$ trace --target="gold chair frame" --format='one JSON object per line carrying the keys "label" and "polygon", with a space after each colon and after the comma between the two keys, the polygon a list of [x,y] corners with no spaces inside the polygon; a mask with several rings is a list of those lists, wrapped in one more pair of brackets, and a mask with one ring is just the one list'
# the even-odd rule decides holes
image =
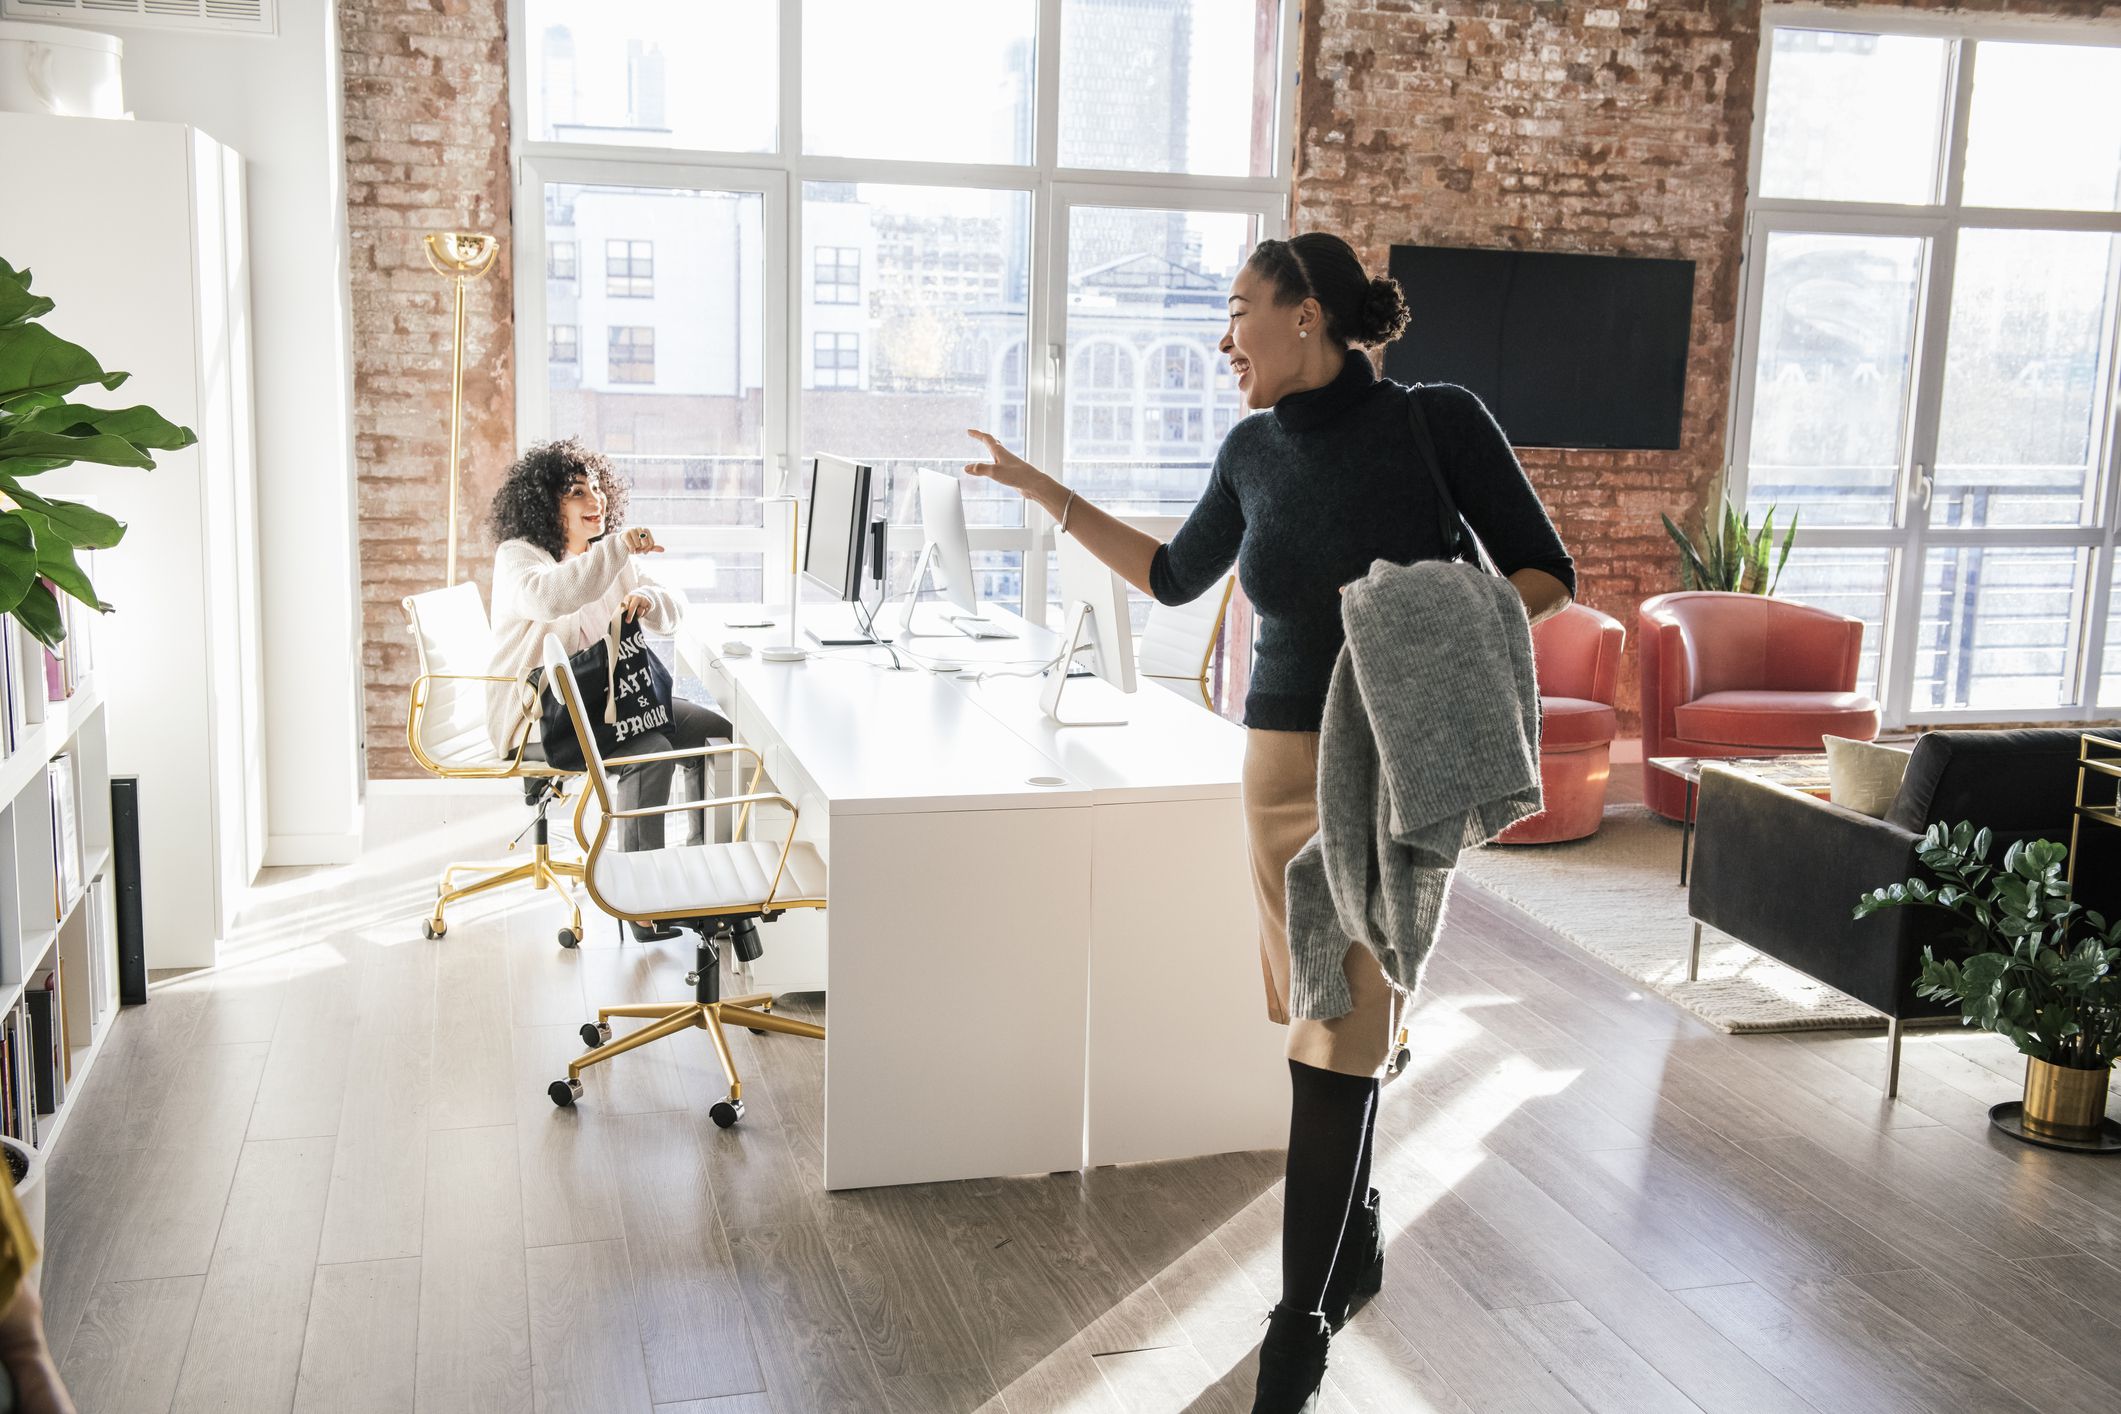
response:
{"label": "gold chair frame", "polygon": [[[720,944],[710,941],[708,924],[714,920],[769,922],[790,910],[825,908],[824,899],[780,899],[779,892],[801,819],[799,806],[783,793],[757,789],[764,775],[764,758],[751,746],[733,743],[607,759],[604,768],[725,756],[750,756],[755,764],[745,789],[734,795],[623,810],[604,797],[603,773],[592,768],[574,811],[574,830],[581,838],[587,806],[595,796],[603,812],[584,860],[583,884],[598,907],[615,917],[642,923],[683,922],[700,932],[695,969],[686,979],[697,989],[694,1001],[678,1003],[626,1003],[598,1007],[596,1021],[582,1026],[583,1041],[591,1048],[568,1064],[566,1076],[548,1086],[548,1094],[559,1107],[569,1107],[583,1094],[581,1075],[592,1067],[669,1036],[696,1028],[706,1030],[728,1082],[727,1098],[711,1107],[709,1116],[726,1129],[743,1116],[742,1081],[722,1027],[733,1020],[756,1032],[773,1032],[822,1041],[826,1030],[812,1023],[774,1014],[772,993],[757,993],[722,999],[719,990]],[[789,821],[765,900],[712,908],[693,907],[653,912],[623,911],[598,891],[593,867],[618,821],[701,811],[704,837],[707,811],[739,808],[732,836],[743,839],[755,805],[779,804],[788,811]],[[614,1037],[609,1023],[613,1017],[644,1018],[651,1023],[621,1037]],[[590,740],[572,694],[564,694],[578,731]],[[733,936],[727,925],[713,933],[715,939]]]}
{"label": "gold chair frame", "polygon": [[[551,798],[539,802],[531,858],[518,864],[491,860],[450,862],[441,871],[434,908],[422,927],[430,940],[447,935],[446,908],[457,901],[512,884],[528,881],[535,889],[556,891],[569,908],[571,925],[560,933],[561,944],[570,947],[580,944],[583,927],[580,904],[569,883],[583,881],[584,861],[556,857],[551,850],[545,815],[547,806],[564,800],[568,780],[575,774],[525,757],[529,739],[527,731],[509,759],[467,766],[444,763],[431,756],[423,746],[421,728],[434,682],[510,683],[518,680],[494,675],[423,673],[411,685],[407,723],[407,746],[416,761],[434,777],[449,780],[548,779]],[[456,877],[474,872],[481,876],[473,882],[458,887]],[[578,808],[576,835],[580,838]]]}
{"label": "gold chair frame", "polygon": [[1216,646],[1220,641],[1236,581],[1234,573],[1224,576],[1221,598],[1197,674],[1187,678],[1168,677],[1157,674],[1142,674],[1158,682],[1191,682],[1195,684],[1205,707],[1213,712],[1214,706],[1209,681]]}

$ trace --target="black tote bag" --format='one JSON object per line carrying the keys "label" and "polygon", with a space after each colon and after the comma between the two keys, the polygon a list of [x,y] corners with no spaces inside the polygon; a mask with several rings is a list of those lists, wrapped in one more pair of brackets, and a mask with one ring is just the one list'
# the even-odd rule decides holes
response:
{"label": "black tote bag", "polygon": [[[668,668],[648,645],[639,619],[628,620],[622,612],[614,617],[606,635],[569,658],[569,665],[591,724],[600,757],[624,756],[633,740],[668,727],[672,719],[672,679]],[[549,683],[541,695],[540,739],[548,763],[563,770],[582,771],[587,764],[564,700]]]}

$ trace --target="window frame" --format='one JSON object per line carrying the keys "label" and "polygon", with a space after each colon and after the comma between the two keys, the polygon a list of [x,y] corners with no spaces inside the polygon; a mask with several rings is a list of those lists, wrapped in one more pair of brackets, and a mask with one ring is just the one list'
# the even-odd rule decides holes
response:
{"label": "window frame", "polygon": [[[655,295],[655,261],[653,240],[621,237],[605,239],[605,281],[604,296],[608,299],[653,299]],[[624,246],[624,274],[613,271],[614,247]],[[646,251],[646,273],[642,274],[639,269],[642,249]],[[624,284],[624,289],[614,288],[614,284]]]}
{"label": "window frame", "polygon": [[[515,210],[543,210],[544,185],[552,182],[759,192],[766,196],[764,424],[760,436],[770,485],[779,477],[795,485],[794,450],[802,447],[801,406],[807,350],[798,339],[808,265],[800,196],[804,182],[827,181],[1028,192],[1030,199],[1030,276],[1024,349],[1023,446],[1029,460],[1060,473],[1064,447],[1067,213],[1071,204],[1256,213],[1262,239],[1286,233],[1296,128],[1296,74],[1300,37],[1299,0],[1276,0],[1273,170],[1255,177],[1062,168],[1058,162],[1059,64],[1062,0],[1036,0],[1033,160],[1024,165],[936,162],[812,155],[801,152],[803,6],[799,0],[780,0],[775,146],[763,153],[617,144],[530,142],[526,0],[508,0],[508,67]],[[545,281],[517,281],[517,444],[520,451],[549,434],[544,347],[531,332],[545,327]],[[1053,519],[1027,501],[1022,526],[972,526],[972,551],[1021,551],[1025,607],[1044,604]],[[722,528],[664,536],[674,550],[763,552],[768,586],[789,574],[789,546],[770,519],[766,528]],[[517,224],[518,268],[544,261],[545,228],[541,220]],[[1122,520],[1167,538],[1180,522],[1171,516],[1127,514]],[[918,527],[893,526],[889,550],[918,552]]]}
{"label": "window frame", "polygon": [[[813,247],[812,282],[812,303],[837,307],[858,306],[861,302],[862,271],[860,247],[820,245]],[[828,251],[832,254],[831,270],[834,277],[829,283],[823,278],[826,268],[822,258]],[[822,291],[828,287],[836,291],[847,291],[845,297],[823,298]],[[845,278],[850,266],[851,255],[852,278]]]}
{"label": "window frame", "polygon": [[[548,323],[548,361],[555,364],[562,364],[579,369],[580,357],[579,325],[572,323]],[[564,358],[559,357],[558,346],[564,342],[571,349],[571,356]],[[558,336],[564,331],[569,336],[563,341]]]}
{"label": "window frame", "polygon": [[[1982,42],[2121,48],[2121,36],[2109,26],[2008,17],[1958,18],[1779,4],[1764,14],[1756,74],[1754,132],[1764,135],[1775,31],[1786,29],[1923,37],[1950,41],[1940,139],[1940,184],[1933,201],[1916,205],[1759,197],[1766,144],[1756,140],[1749,157],[1740,308],[1727,423],[1724,481],[1734,502],[1746,504],[1768,239],[1779,232],[1917,237],[1928,243],[1921,275],[1903,448],[1888,525],[1873,527],[1800,526],[1803,548],[1884,550],[1890,558],[1879,652],[1879,699],[1888,728],[1996,722],[2071,722],[2121,719],[2121,709],[2098,706],[2102,676],[2121,673],[2121,663],[2104,663],[2104,641],[2115,604],[2109,602],[2121,532],[2121,234],[2121,213],[1965,206],[1962,191],[1973,97]],[[1958,239],[1962,232],[1985,229],[2100,232],[2113,236],[2108,276],[2110,294],[2100,348],[2105,402],[2095,439],[2085,519],[2075,526],[1965,528],[1929,524],[1926,487],[1936,463]],[[2070,548],[2090,552],[2085,605],[2072,626],[2068,686],[2074,705],[2034,708],[1914,708],[1914,669],[1921,631],[1924,552],[1983,546],[1999,548]]]}

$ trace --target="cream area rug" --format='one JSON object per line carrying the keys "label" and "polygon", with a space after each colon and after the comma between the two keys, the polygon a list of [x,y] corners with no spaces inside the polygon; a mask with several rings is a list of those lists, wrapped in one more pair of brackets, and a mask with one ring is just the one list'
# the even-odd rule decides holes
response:
{"label": "cream area rug", "polygon": [[1681,829],[1637,803],[1609,803],[1600,831],[1587,839],[1554,845],[1490,846],[1462,854],[1459,875],[1520,909],[1593,956],[1708,1023],[1731,1033],[1884,1025],[1882,1014],[1712,929],[1704,929],[1699,981],[1685,980],[1691,929],[1684,888],[1677,884]]}

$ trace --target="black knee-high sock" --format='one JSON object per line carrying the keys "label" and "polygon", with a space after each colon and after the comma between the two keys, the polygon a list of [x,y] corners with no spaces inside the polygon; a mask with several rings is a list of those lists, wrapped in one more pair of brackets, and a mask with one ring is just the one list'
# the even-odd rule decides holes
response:
{"label": "black knee-high sock", "polygon": [[1381,1105],[1381,1086],[1373,1082],[1373,1100],[1369,1106],[1362,1138],[1361,1154],[1352,1191],[1351,1208],[1364,1202],[1370,1186],[1378,1115]]}
{"label": "black knee-high sock", "polygon": [[1362,1196],[1357,1174],[1365,1167],[1365,1133],[1373,1120],[1378,1090],[1377,1081],[1316,1068],[1291,1060],[1292,1111],[1284,1196],[1283,1305],[1304,1311],[1319,1310],[1352,1204]]}

